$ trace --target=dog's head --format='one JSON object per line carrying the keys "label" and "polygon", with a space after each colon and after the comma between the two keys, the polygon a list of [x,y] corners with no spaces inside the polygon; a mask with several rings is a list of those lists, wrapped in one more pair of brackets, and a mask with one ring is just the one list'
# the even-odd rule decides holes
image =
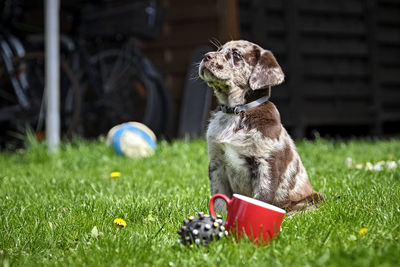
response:
{"label": "dog's head", "polygon": [[213,88],[218,100],[223,104],[230,106],[242,105],[246,102],[246,96],[256,90],[264,89],[282,83],[284,79],[284,75],[279,65],[271,52],[262,48],[257,45],[247,41],[240,40],[238,41],[231,41],[226,43],[215,52],[210,52],[205,55],[199,66],[199,75],[209,86]]}

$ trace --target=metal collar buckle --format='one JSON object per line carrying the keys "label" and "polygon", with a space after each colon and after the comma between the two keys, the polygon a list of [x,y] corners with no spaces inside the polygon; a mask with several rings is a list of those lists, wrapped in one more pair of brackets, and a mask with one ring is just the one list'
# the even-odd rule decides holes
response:
{"label": "metal collar buckle", "polygon": [[237,106],[233,109],[233,113],[237,115],[241,113],[242,112],[244,111],[242,110],[241,109],[240,111],[239,106]]}

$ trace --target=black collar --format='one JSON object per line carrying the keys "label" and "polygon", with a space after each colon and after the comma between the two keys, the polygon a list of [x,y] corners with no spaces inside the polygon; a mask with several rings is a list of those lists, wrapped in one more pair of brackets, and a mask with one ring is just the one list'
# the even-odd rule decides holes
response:
{"label": "black collar", "polygon": [[220,111],[221,111],[228,114],[239,114],[247,109],[253,108],[258,106],[268,101],[270,97],[270,94],[271,90],[269,86],[268,91],[268,95],[260,98],[247,104],[230,107],[226,105],[221,104],[220,107]]}

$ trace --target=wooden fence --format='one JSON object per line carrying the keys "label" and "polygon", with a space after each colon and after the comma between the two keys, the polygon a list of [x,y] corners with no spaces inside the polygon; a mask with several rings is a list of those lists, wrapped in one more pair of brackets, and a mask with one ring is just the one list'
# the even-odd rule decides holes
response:
{"label": "wooden fence", "polygon": [[272,100],[278,107],[281,112],[283,122],[290,128],[293,136],[302,137],[311,129],[344,127],[353,130],[358,127],[362,128],[366,135],[375,134],[380,135],[400,132],[400,1],[392,0],[341,0],[335,1],[301,0],[267,1],[261,0],[239,0],[239,15],[241,38],[255,42],[274,52],[286,75],[286,83],[273,89]]}

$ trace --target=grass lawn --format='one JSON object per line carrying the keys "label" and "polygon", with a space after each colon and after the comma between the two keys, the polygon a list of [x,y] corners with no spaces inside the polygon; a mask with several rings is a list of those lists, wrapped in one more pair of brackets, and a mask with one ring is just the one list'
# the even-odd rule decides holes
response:
{"label": "grass lawn", "polygon": [[[190,248],[177,244],[177,230],[182,224],[182,220],[199,211],[207,211],[210,194],[207,173],[208,160],[206,142],[202,140],[160,143],[155,155],[147,159],[131,160],[116,155],[104,146],[102,140],[93,142],[79,141],[65,145],[57,155],[49,156],[44,145],[33,142],[28,150],[0,153],[0,266],[53,265],[126,266],[367,266],[400,266],[400,167],[378,171],[350,169],[346,166],[346,158],[351,157],[354,163],[377,162],[381,160],[400,160],[400,140],[334,142],[318,139],[314,142],[306,141],[297,143],[299,153],[308,172],[314,188],[325,195],[326,204],[317,210],[284,219],[279,236],[266,246],[257,247],[244,238],[237,244],[231,237],[205,246]],[[112,221],[119,217],[128,222],[126,227],[117,231]],[[113,179],[109,176],[112,171],[119,171],[122,176]],[[367,234],[359,234],[362,228],[368,228]]]}

